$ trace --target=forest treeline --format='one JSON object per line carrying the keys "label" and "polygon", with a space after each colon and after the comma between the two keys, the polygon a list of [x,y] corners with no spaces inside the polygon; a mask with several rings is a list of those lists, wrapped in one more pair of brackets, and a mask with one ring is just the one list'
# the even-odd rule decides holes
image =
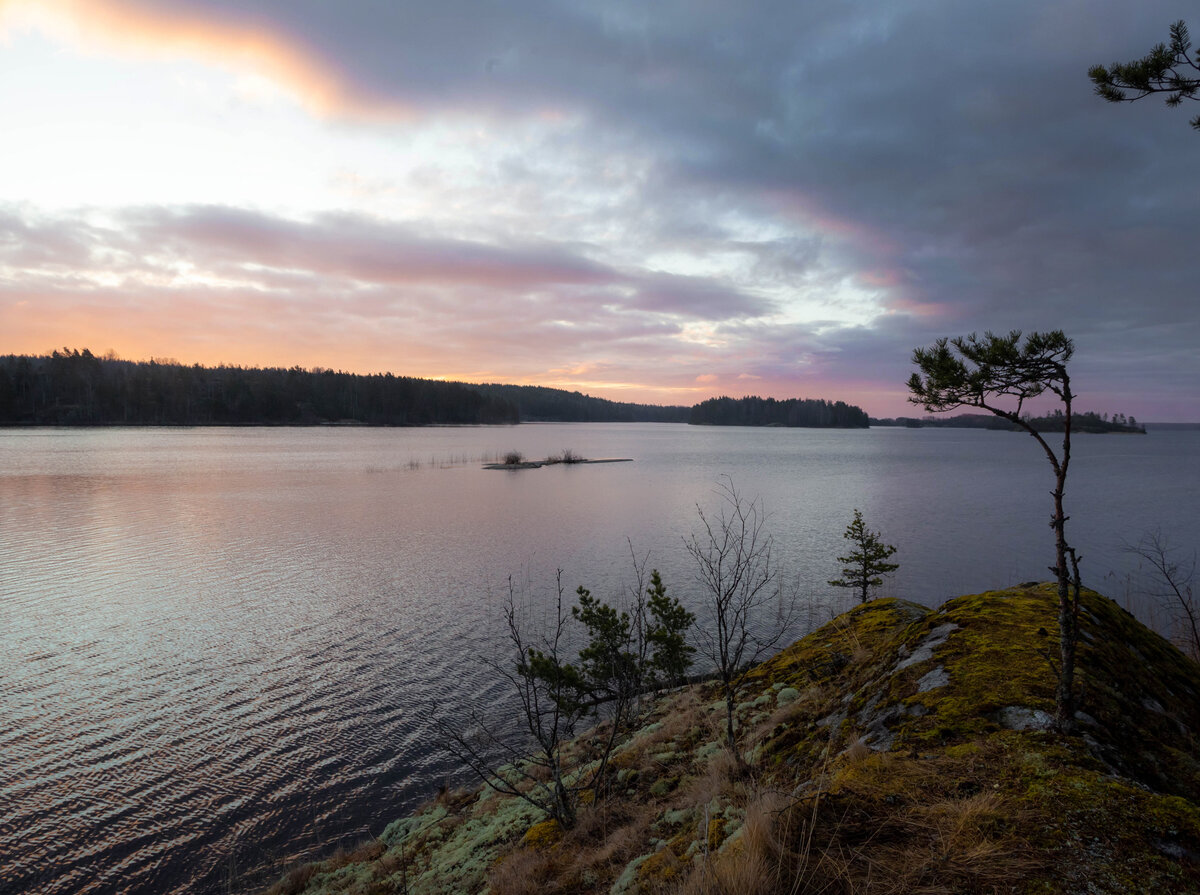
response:
{"label": "forest treeline", "polygon": [[501,398],[516,405],[522,421],[599,422],[660,422],[687,423],[691,408],[684,406],[664,406],[619,402],[588,396],[579,392],[529,385],[484,384],[469,386],[483,394]]}
{"label": "forest treeline", "polygon": [[751,396],[738,399],[724,397],[712,398],[692,407],[688,422],[695,425],[767,426],[833,428],[865,428],[869,426],[869,416],[860,408],[841,401],[832,402],[822,399],[792,399],[780,400]]}
{"label": "forest treeline", "polygon": [[[1005,419],[991,414],[962,414],[958,416],[913,418],[907,417],[871,419],[871,426],[902,426],[912,428],[930,427],[953,428],[980,428],[992,430],[1019,431],[1020,427]],[[1089,411],[1081,413],[1071,413],[1072,431],[1090,433],[1130,433],[1145,434],[1146,428],[1133,417],[1118,413],[1111,415]],[[1065,419],[1061,409],[1055,412],[1041,417],[1025,416],[1026,420],[1039,432],[1063,432]]]}
{"label": "forest treeline", "polygon": [[479,385],[383,374],[364,375],[321,369],[186,365],[170,360],[128,361],[109,355],[99,358],[88,349],[62,349],[42,356],[0,355],[0,425],[296,425],[347,424],[409,426],[439,424],[510,424],[526,421],[591,422],[656,422],[764,426],[866,427],[868,418],[861,409],[838,402],[803,399],[719,398],[691,407],[623,403],[547,387],[495,384]]}
{"label": "forest treeline", "polygon": [[46,425],[308,425],[323,423],[350,422],[372,425],[487,424],[519,422],[517,405],[500,397],[482,394],[462,384],[382,374],[363,375],[325,370],[190,366],[169,362],[139,362],[94,356],[88,349],[55,351],[49,356],[0,356],[0,423]]}

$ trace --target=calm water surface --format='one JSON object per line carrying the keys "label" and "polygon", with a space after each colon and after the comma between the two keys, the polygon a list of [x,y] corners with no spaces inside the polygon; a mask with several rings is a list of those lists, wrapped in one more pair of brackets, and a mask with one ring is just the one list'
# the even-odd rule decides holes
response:
{"label": "calm water surface", "polygon": [[[439,746],[429,718],[470,705],[504,705],[472,656],[491,652],[498,606],[510,575],[533,596],[548,594],[558,567],[570,592],[579,584],[617,600],[630,577],[629,542],[686,602],[696,595],[681,541],[725,474],[744,496],[764,498],[780,557],[805,594],[823,607],[845,597],[823,583],[836,575],[842,533],[855,507],[898,548],[899,571],[882,592],[935,605],[948,597],[1050,576],[1050,467],[1026,435],[978,431],[876,429],[865,431],[700,428],[663,425],[549,424],[508,428],[96,430],[0,431],[0,893],[229,892],[269,883],[290,862],[378,832],[458,772]],[[1198,432],[1153,432],[1148,436],[1078,436],[1068,487],[1069,537],[1081,552],[1086,582],[1118,599],[1133,600],[1141,580],[1123,546],[1157,527],[1190,551],[1200,543]],[[568,448],[589,457],[630,457],[632,463],[503,472],[481,470],[482,459],[513,449],[538,458]]]}

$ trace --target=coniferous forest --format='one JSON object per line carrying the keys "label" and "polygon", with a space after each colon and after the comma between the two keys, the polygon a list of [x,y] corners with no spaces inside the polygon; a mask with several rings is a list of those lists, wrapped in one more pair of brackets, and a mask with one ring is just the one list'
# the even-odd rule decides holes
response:
{"label": "coniferous forest", "polygon": [[484,384],[470,387],[486,395],[497,397],[514,403],[519,409],[521,421],[596,422],[687,422],[692,408],[684,406],[665,406],[617,402],[585,395],[579,392],[531,385]]}
{"label": "coniferous forest", "polygon": [[[941,417],[929,415],[922,418],[905,417],[887,418],[870,418],[871,426],[891,427],[900,426],[911,428],[976,428],[1005,431],[1022,431],[1019,426],[1003,418],[990,414],[965,413],[953,416]],[[1071,424],[1073,432],[1096,433],[1129,433],[1146,434],[1145,426],[1134,417],[1119,413],[1111,414],[1089,411],[1072,413]],[[1057,410],[1047,415],[1039,417],[1026,416],[1027,421],[1039,432],[1060,432],[1064,430],[1065,419],[1062,410]]]}
{"label": "coniferous forest", "polygon": [[698,425],[768,426],[834,428],[868,428],[869,416],[860,408],[841,401],[832,402],[822,399],[794,399],[780,400],[752,396],[739,399],[724,397],[710,399],[693,407],[688,422]]}
{"label": "coniferous forest", "polygon": [[486,424],[519,422],[517,405],[500,397],[483,395],[462,384],[382,374],[362,375],[326,370],[190,366],[167,362],[139,362],[97,357],[86,349],[55,351],[49,356],[0,356],[0,423],[46,425],[301,425],[353,422],[370,425]]}
{"label": "coniferous forest", "polygon": [[856,406],[816,399],[715,398],[690,408],[618,402],[548,387],[493,384],[479,385],[383,374],[362,375],[323,369],[185,365],[171,360],[128,361],[111,356],[99,357],[87,349],[62,349],[43,356],[0,355],[0,425],[297,425],[348,424],[402,426],[444,424],[510,424],[525,421],[595,422],[670,422],[712,425],[828,427],[867,427],[868,415]]}

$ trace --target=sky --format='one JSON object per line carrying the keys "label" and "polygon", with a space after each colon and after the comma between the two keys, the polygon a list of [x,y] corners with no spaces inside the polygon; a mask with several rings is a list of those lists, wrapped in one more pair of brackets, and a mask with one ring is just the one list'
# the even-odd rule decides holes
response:
{"label": "sky", "polygon": [[1200,135],[1187,124],[1198,108],[1168,109],[1158,97],[1116,106],[1093,96],[1087,67],[1143,56],[1186,11],[1158,0],[819,2],[603,2],[296,0],[0,0],[0,353],[44,354],[59,346],[189,363],[301,367],[562,387],[617,400],[689,405],[718,394],[843,399],[880,416],[923,413],[905,402],[913,348],[967,332],[1063,329],[1076,343],[1071,369],[1078,407],[1164,421],[1200,421]]}

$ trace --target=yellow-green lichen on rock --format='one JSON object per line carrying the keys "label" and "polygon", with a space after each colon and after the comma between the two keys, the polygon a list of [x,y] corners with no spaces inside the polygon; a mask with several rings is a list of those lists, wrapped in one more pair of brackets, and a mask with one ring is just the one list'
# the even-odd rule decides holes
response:
{"label": "yellow-green lichen on rock", "polygon": [[1053,893],[1200,892],[1200,668],[1110,600],[1088,590],[1082,596],[1078,677],[1079,711],[1074,729],[1064,734],[1053,727],[1058,600],[1052,583],[961,596],[935,610],[893,598],[868,602],[839,616],[751,671],[738,705],[739,746],[749,765],[741,767],[723,746],[725,704],[714,684],[699,685],[663,696],[612,756],[609,796],[581,809],[577,827],[562,831],[525,802],[502,794],[448,794],[410,818],[391,824],[371,846],[304,869],[283,892],[334,893],[610,893],[623,894],[746,890],[752,875],[759,891]]}

